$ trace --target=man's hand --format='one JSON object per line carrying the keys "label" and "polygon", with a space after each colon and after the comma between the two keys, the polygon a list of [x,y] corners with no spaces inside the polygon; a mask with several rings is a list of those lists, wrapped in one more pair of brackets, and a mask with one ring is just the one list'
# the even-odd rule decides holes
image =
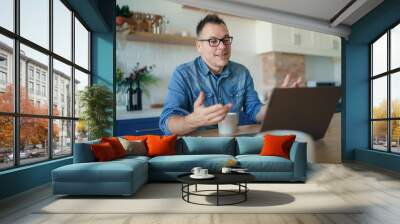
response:
{"label": "man's hand", "polygon": [[216,124],[224,119],[226,115],[229,111],[231,109],[232,105],[231,103],[225,105],[219,104],[214,105],[207,107],[204,106],[204,100],[205,96],[203,92],[200,92],[199,96],[198,97],[194,103],[194,112],[185,117],[186,120],[189,126],[195,129],[195,128],[203,126],[213,125]]}
{"label": "man's hand", "polygon": [[[290,79],[290,75],[288,74],[287,74],[280,88],[296,88],[301,86],[303,79],[301,76],[299,77],[289,86]],[[267,108],[267,104],[266,104],[264,105],[263,105],[258,113],[257,112],[256,118],[257,122],[262,122],[264,119],[266,112]]]}
{"label": "man's hand", "polygon": [[288,73],[285,77],[285,78],[281,86],[281,88],[290,88],[299,87],[301,84],[303,80],[303,78],[301,76],[299,77],[289,86],[290,79],[290,75]]}

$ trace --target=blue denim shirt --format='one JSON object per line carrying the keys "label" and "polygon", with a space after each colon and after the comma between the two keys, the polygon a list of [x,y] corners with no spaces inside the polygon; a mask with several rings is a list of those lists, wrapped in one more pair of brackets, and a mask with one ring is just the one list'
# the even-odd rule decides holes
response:
{"label": "blue denim shirt", "polygon": [[164,107],[160,119],[159,125],[162,131],[166,134],[171,134],[167,126],[168,120],[171,116],[176,115],[185,116],[193,112],[193,105],[201,90],[205,93],[204,105],[209,106],[220,103],[223,104],[231,103],[234,105],[229,112],[238,112],[242,110],[254,121],[256,121],[256,116],[262,105],[255,90],[252,78],[247,68],[240,64],[230,61],[219,75],[215,75],[210,71],[208,67],[204,62],[201,57],[197,57],[195,60],[181,65],[176,68],[169,83],[168,90],[164,100]]}

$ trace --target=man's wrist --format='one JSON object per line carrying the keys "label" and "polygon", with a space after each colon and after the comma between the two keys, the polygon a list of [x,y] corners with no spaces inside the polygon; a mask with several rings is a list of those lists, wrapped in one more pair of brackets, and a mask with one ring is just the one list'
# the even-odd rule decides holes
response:
{"label": "man's wrist", "polygon": [[256,115],[256,121],[258,122],[262,122],[265,118],[266,111],[267,107],[267,105],[262,105],[259,110],[257,114]]}
{"label": "man's wrist", "polygon": [[192,130],[194,130],[198,128],[200,126],[197,124],[198,123],[194,121],[193,117],[193,113],[189,114],[185,116],[184,117],[184,124],[187,125],[188,128]]}

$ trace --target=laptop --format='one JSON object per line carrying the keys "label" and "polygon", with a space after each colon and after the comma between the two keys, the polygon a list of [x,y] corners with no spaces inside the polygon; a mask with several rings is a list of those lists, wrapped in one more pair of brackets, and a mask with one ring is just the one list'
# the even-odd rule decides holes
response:
{"label": "laptop", "polygon": [[275,88],[269,100],[265,118],[261,126],[260,132],[272,130],[298,130],[310,134],[316,140],[323,138],[329,125],[333,115],[336,111],[336,107],[341,95],[341,91],[340,87],[315,87],[311,88],[303,87],[298,88]]}

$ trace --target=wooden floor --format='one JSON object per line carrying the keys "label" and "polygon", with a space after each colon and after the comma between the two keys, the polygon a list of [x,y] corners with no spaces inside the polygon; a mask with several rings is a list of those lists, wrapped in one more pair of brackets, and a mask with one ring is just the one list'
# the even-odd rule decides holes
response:
{"label": "wooden floor", "polygon": [[[310,167],[308,182],[320,184],[350,203],[355,202],[362,202],[366,204],[361,213],[351,214],[233,214],[120,214],[36,214],[32,212],[54,199],[48,186],[43,186],[31,191],[0,202],[0,223],[26,223],[30,224],[71,223],[84,223],[127,224],[131,223],[144,224],[170,223],[175,224],[183,223],[214,224],[227,223],[231,224],[244,223],[248,224],[259,223],[302,223],[306,224],[321,223],[363,223],[396,224],[400,223],[400,174],[390,172],[356,163],[348,163],[344,164],[315,164]],[[323,203],[318,200],[314,203]]]}

